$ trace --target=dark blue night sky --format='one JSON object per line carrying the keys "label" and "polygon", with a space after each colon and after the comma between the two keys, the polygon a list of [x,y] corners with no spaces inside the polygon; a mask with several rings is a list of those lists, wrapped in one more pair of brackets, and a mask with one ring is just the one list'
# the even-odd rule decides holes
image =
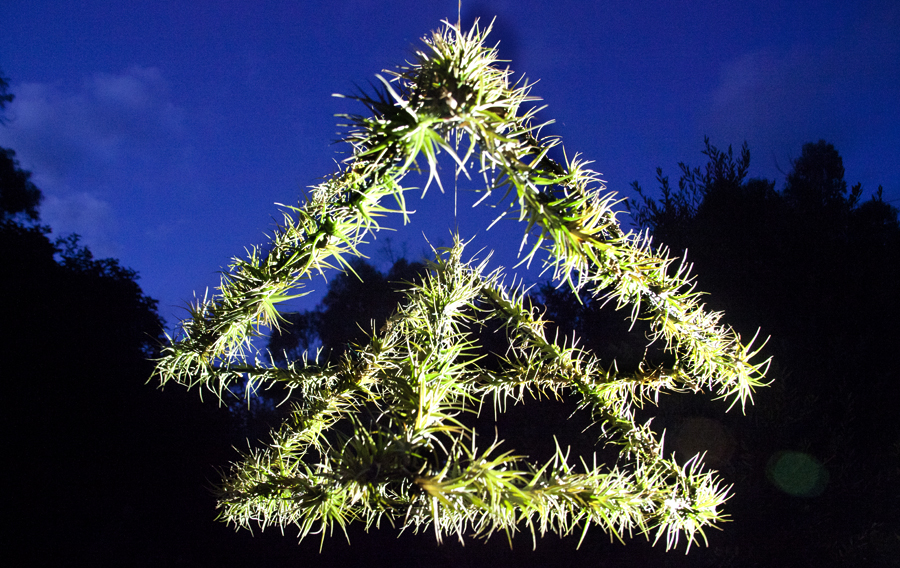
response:
{"label": "dark blue night sky", "polygon": [[[98,256],[114,256],[140,273],[143,291],[160,300],[161,313],[172,325],[192,292],[217,284],[216,273],[246,246],[263,241],[279,215],[276,203],[296,204],[306,187],[332,172],[341,156],[335,114],[363,111],[360,105],[330,96],[367,85],[377,72],[404,63],[422,36],[457,16],[457,1],[325,2],[129,2],[13,0],[4,4],[0,65],[17,99],[7,109],[9,125],[0,129],[0,146],[13,148],[45,195],[41,219],[60,234],[77,232]],[[562,136],[569,155],[580,152],[621,196],[629,195],[632,180],[653,189],[657,165],[677,178],[677,162],[700,165],[704,134],[717,146],[749,144],[752,157],[751,175],[779,181],[804,142],[827,139],[843,154],[847,183],[862,182],[866,198],[882,183],[887,201],[900,200],[900,4],[890,0],[861,2],[732,1],[690,4],[661,1],[518,1],[462,2],[463,23],[498,16],[494,36],[513,70],[539,81],[533,90],[548,106],[542,117],[557,120],[546,132]],[[436,244],[447,244],[454,222],[452,198],[431,189],[427,201],[411,205],[422,212],[414,226],[392,236],[394,248],[416,257],[422,250],[421,232]],[[482,229],[472,248],[498,248],[504,255],[516,249],[520,232],[501,225],[486,235]],[[465,237],[483,225],[480,218],[459,221]],[[386,262],[381,237],[369,252],[377,262]],[[453,188],[452,167],[445,166],[444,187]]]}

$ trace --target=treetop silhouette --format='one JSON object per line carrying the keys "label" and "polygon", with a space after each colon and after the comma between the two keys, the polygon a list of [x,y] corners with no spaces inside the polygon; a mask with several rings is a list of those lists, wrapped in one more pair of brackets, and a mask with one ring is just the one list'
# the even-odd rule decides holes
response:
{"label": "treetop silhouette", "polygon": [[[292,414],[265,448],[251,451],[226,475],[219,493],[220,518],[240,526],[297,525],[301,537],[360,521],[368,527],[386,521],[405,528],[433,527],[438,540],[445,534],[490,536],[494,531],[568,534],[595,526],[618,537],[637,531],[674,546],[682,534],[691,545],[709,525],[721,521],[728,488],[695,457],[682,466],[667,456],[649,423],[639,424],[634,411],[663,391],[710,392],[742,407],[763,382],[767,363],[753,361],[757,350],[720,321],[722,314],[705,311],[686,266],[652,245],[648,233],[625,233],[616,219],[616,197],[578,155],[561,163],[549,157],[561,140],[541,136],[529,82],[515,81],[485,41],[489,29],[446,24],[429,37],[413,62],[390,73],[372,95],[355,95],[371,114],[346,116],[352,155],[300,205],[288,208],[267,249],[251,248],[246,258],[234,260],[215,294],[195,303],[177,338],[164,348],[156,370],[161,381],[208,388],[220,395],[247,380],[256,388],[279,383],[298,394]],[[654,340],[661,340],[672,357],[669,365],[646,362],[634,373],[619,373],[614,362],[603,362],[572,340],[547,337],[542,318],[519,286],[504,286],[502,269],[489,270],[487,260],[463,262],[463,241],[439,252],[422,283],[409,286],[406,301],[368,343],[346,351],[339,361],[323,363],[310,356],[276,365],[272,356],[255,349],[253,340],[280,323],[277,305],[302,293],[312,275],[334,268],[347,269],[368,236],[379,229],[378,218],[392,212],[407,219],[405,175],[423,168],[440,185],[438,155],[449,154],[461,174],[474,159],[485,182],[484,196],[515,197],[510,213],[527,222],[522,242],[525,263],[541,254],[555,281],[583,294],[630,308],[630,317],[648,319]],[[620,461],[612,467],[572,456],[557,443],[557,452],[546,464],[532,463],[496,439],[485,445],[467,420],[490,395],[501,409],[510,398],[572,392],[601,428],[600,438],[621,447]],[[510,341],[499,372],[482,363],[468,327],[488,318],[501,324]]]}

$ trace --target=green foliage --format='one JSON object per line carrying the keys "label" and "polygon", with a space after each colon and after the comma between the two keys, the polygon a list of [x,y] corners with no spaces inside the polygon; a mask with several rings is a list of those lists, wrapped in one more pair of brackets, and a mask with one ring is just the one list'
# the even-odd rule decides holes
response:
{"label": "green foliage", "polygon": [[[415,529],[432,526],[436,535],[504,532],[509,536],[524,527],[533,534],[582,532],[594,525],[620,538],[635,531],[675,545],[681,535],[690,543],[723,518],[721,507],[729,491],[696,457],[681,465],[664,455],[660,441],[648,424],[638,424],[634,411],[664,391],[709,391],[742,407],[762,383],[766,362],[754,362],[755,349],[720,321],[721,314],[705,311],[684,264],[678,265],[645,234],[624,233],[615,217],[616,198],[577,155],[561,164],[548,156],[561,141],[541,136],[527,81],[511,82],[512,72],[498,63],[495,50],[484,45],[487,30],[464,31],[450,24],[430,37],[412,64],[400,68],[372,95],[357,95],[371,115],[347,117],[352,154],[343,168],[315,188],[305,203],[289,208],[265,255],[258,248],[233,263],[215,295],[195,304],[177,339],[164,349],[156,369],[161,380],[221,392],[248,379],[255,386],[283,385],[300,395],[291,415],[266,448],[252,451],[226,475],[220,494],[221,518],[240,526],[297,525],[302,537],[360,521],[370,527],[384,522]],[[255,350],[253,340],[281,322],[277,304],[301,294],[312,274],[331,268],[353,269],[352,260],[384,214],[408,215],[403,178],[422,161],[431,181],[439,183],[438,155],[446,152],[466,176],[465,165],[475,160],[485,181],[485,198],[496,195],[513,204],[507,213],[527,222],[522,243],[525,263],[542,254],[556,281],[597,300],[609,300],[648,322],[652,340],[662,340],[673,359],[670,366],[643,363],[635,373],[623,373],[570,341],[548,338],[543,320],[518,287],[505,287],[500,270],[488,271],[486,262],[465,263],[461,241],[439,253],[422,283],[410,285],[405,303],[370,340],[347,351],[337,362],[302,358],[277,365],[272,356]],[[621,446],[621,458],[613,468],[570,456],[561,446],[547,463],[534,463],[496,440],[486,445],[467,421],[487,398],[501,408],[511,399],[571,392],[602,429],[601,439]],[[468,329],[488,319],[503,327],[510,343],[499,371],[485,364]]]}

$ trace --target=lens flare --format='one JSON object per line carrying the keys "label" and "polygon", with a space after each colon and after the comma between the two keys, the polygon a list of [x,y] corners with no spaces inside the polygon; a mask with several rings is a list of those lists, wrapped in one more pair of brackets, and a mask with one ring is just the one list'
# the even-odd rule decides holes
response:
{"label": "lens flare", "polygon": [[767,463],[766,472],[767,479],[781,490],[791,495],[802,497],[814,497],[820,495],[824,490],[829,480],[829,473],[818,459],[806,453],[794,451],[781,451],[773,455]]}

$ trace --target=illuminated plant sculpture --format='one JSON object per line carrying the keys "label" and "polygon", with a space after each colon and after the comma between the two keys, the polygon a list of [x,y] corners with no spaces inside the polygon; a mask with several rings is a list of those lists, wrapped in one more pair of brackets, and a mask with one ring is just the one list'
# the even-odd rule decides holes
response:
{"label": "illuminated plant sculpture", "polygon": [[[257,248],[231,265],[215,296],[196,303],[178,338],[166,347],[156,369],[161,381],[204,386],[220,394],[248,380],[256,387],[279,383],[300,393],[290,419],[274,433],[270,446],[251,452],[226,475],[219,497],[220,518],[240,526],[297,525],[301,537],[359,520],[369,527],[384,520],[403,527],[433,527],[436,535],[512,533],[527,527],[533,534],[585,532],[591,524],[617,536],[638,531],[673,546],[683,533],[689,544],[721,518],[728,489],[695,458],[682,465],[665,456],[653,430],[636,420],[635,409],[662,391],[710,391],[743,406],[762,382],[766,364],[752,362],[755,351],[700,304],[684,265],[676,266],[665,250],[652,249],[648,235],[622,232],[612,208],[616,199],[577,157],[562,165],[547,156],[560,140],[540,137],[533,110],[523,111],[523,103],[533,100],[528,83],[511,83],[511,70],[497,66],[496,51],[483,44],[488,31],[448,25],[428,39],[414,64],[399,68],[374,96],[358,96],[372,116],[351,116],[347,140],[354,149],[344,168],[315,188],[306,202],[290,209],[264,254]],[[571,342],[547,338],[541,317],[518,288],[506,289],[499,272],[463,262],[461,243],[439,254],[421,285],[411,286],[406,301],[367,345],[354,348],[337,363],[294,361],[279,369],[251,341],[280,322],[276,305],[294,296],[314,273],[348,264],[384,213],[407,215],[402,179],[424,158],[431,180],[439,183],[437,155],[442,151],[453,157],[460,171],[476,159],[486,182],[485,194],[515,195],[519,219],[527,221],[528,261],[543,250],[555,279],[579,293],[614,299],[618,307],[631,306],[631,318],[645,317],[676,362],[666,368],[645,363],[635,374],[623,374]],[[484,447],[464,419],[488,395],[502,401],[564,390],[574,395],[602,428],[603,438],[621,446],[622,458],[611,468],[576,460],[560,449],[547,463],[531,463],[513,451],[501,451],[496,440]],[[498,320],[510,337],[501,372],[490,370],[475,353],[476,345],[466,330],[474,318]],[[381,202],[389,196],[398,205],[394,211]]]}

